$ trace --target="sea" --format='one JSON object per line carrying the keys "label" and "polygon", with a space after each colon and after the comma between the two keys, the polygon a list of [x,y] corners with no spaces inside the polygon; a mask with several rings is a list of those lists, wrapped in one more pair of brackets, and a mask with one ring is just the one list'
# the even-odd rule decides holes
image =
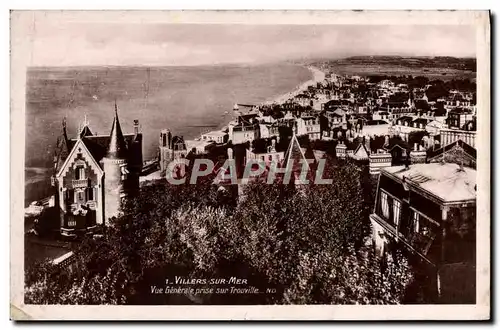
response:
{"label": "sea", "polygon": [[299,85],[312,78],[312,74],[306,67],[290,64],[268,64],[264,65],[230,65],[175,67],[45,67],[31,68],[27,70],[25,172],[25,205],[50,195],[50,177],[55,145],[58,137],[62,132],[62,122],[65,117],[70,138],[76,136],[79,126],[86,117],[92,132],[99,135],[110,133],[116,100],[121,126],[125,133],[133,133],[133,120],[138,119],[143,136],[143,154],[145,160],[153,158],[157,153],[159,132],[167,127],[176,135],[180,135],[187,139],[193,139],[205,132],[221,128],[234,118],[232,107],[236,103],[253,105],[271,100],[293,90]]}

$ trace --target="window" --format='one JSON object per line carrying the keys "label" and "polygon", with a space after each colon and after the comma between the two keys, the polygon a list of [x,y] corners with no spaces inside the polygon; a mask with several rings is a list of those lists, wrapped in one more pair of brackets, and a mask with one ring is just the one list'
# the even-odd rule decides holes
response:
{"label": "window", "polygon": [[399,224],[401,212],[401,202],[395,199],[393,201],[393,218],[395,226],[397,227]]}
{"label": "window", "polygon": [[418,233],[420,229],[419,227],[420,227],[419,219],[419,215],[416,211],[412,211],[412,222],[413,228],[416,233]]}
{"label": "window", "polygon": [[76,221],[74,220],[69,220],[68,222],[68,226],[71,227],[75,227],[76,225]]}
{"label": "window", "polygon": [[388,196],[385,192],[381,192],[381,209],[383,217],[388,218],[389,218],[389,211]]}
{"label": "window", "polygon": [[88,188],[87,189],[87,198],[88,196],[87,200],[93,200],[94,198],[93,199],[94,192],[94,188],[90,187]]}
{"label": "window", "polygon": [[84,191],[78,191],[77,194],[77,202],[79,202],[80,203],[85,201],[85,195]]}
{"label": "window", "polygon": [[85,179],[85,170],[83,166],[77,166],[75,170],[75,179],[77,180],[81,180]]}

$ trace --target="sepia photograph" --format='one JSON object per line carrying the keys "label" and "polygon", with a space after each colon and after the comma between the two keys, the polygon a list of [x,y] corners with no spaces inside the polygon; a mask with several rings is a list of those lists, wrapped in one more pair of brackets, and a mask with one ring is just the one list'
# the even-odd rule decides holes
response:
{"label": "sepia photograph", "polygon": [[11,169],[11,317],[15,319],[270,319],[488,319],[490,314],[490,68],[489,13],[485,11],[320,11],[191,11],[11,11]]}

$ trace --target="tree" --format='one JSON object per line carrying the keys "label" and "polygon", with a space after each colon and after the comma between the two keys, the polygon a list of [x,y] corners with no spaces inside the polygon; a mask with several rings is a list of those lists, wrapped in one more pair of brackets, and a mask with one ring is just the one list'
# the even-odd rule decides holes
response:
{"label": "tree", "polygon": [[413,278],[406,258],[399,254],[396,260],[390,253],[382,258],[376,256],[371,246],[365,246],[358,251],[350,244],[347,253],[335,256],[323,252],[319,254],[301,253],[300,258],[301,266],[296,281],[284,293],[284,303],[295,304],[386,304],[396,304],[401,302],[404,297],[406,287],[412,282]]}
{"label": "tree", "polygon": [[[145,187],[138,196],[126,204],[123,215],[113,220],[113,225],[106,228],[103,238],[86,238],[75,251],[77,270],[73,273],[67,273],[50,265],[28,274],[26,281],[26,301],[43,303],[128,304],[172,304],[197,302],[209,304],[332,303],[401,303],[404,289],[411,278],[405,259],[381,261],[366,244],[370,228],[368,219],[373,197],[368,193],[372,188],[367,178],[367,168],[348,161],[335,160],[329,156],[323,177],[333,179],[331,184],[297,186],[293,185],[252,183],[246,186],[237,207],[218,201],[216,195],[217,186],[203,180],[199,185],[182,185],[174,186],[161,182]],[[166,280],[181,275],[192,278],[227,278],[232,276],[247,279],[248,283],[263,291],[270,287],[277,291],[273,294],[249,294],[157,295],[151,294],[151,286],[163,286]]]}

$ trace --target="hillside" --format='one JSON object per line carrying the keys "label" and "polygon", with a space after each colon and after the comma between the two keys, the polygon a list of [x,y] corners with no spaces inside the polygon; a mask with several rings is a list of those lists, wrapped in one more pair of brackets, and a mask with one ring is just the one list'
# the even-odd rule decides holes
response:
{"label": "hillside", "polygon": [[354,56],[348,58],[333,60],[320,60],[316,61],[312,64],[328,72],[333,72],[338,74],[357,75],[365,76],[370,75],[391,75],[398,76],[403,75],[426,76],[432,79],[438,79],[447,80],[460,78],[474,80],[476,75],[476,58],[436,57],[417,57],[395,56]]}

